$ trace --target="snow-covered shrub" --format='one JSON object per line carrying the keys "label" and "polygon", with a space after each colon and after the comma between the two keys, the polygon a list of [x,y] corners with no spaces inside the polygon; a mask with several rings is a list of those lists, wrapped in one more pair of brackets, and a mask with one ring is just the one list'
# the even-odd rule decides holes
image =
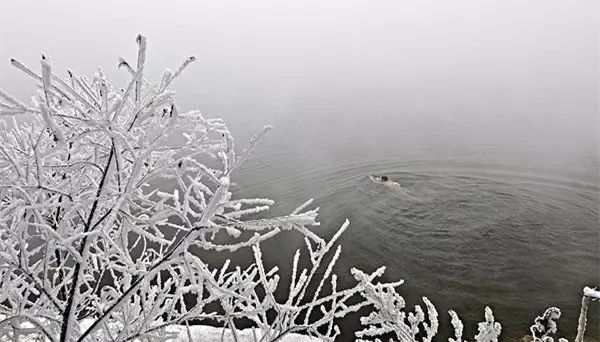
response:
{"label": "snow-covered shrub", "polygon": [[[347,221],[329,242],[307,229],[316,224],[317,209],[306,209],[310,201],[285,216],[246,220],[249,215],[266,211],[274,202],[268,199],[234,199],[230,191],[230,174],[244,161],[267,127],[257,134],[240,154],[236,153],[233,136],[222,121],[205,117],[199,111],[179,112],[169,86],[195,58],[189,57],[175,73],[167,70],[159,83],[150,83],[144,76],[146,39],[138,36],[139,51],[135,67],[123,60],[119,63],[132,77],[125,89],[113,88],[101,71],[90,79],[70,72],[66,81],[55,75],[46,56],[41,59],[41,75],[13,59],[12,64],[37,81],[40,87],[32,105],[27,105],[5,93],[0,93],[0,113],[8,117],[0,127],[0,277],[2,284],[0,295],[0,312],[5,318],[0,325],[2,334],[14,334],[14,327],[26,321],[49,339],[64,341],[102,340],[123,341],[135,338],[165,338],[164,327],[200,319],[212,319],[234,330],[237,319],[248,319],[261,329],[265,341],[274,340],[290,332],[303,331],[325,338],[338,334],[332,320],[362,306],[345,304],[360,288],[337,291],[332,268],[340,253],[336,240],[347,226]],[[276,268],[268,270],[262,264],[260,242],[273,236],[282,230],[294,230],[305,236],[312,268],[298,270],[299,251],[293,261],[294,272],[289,287],[289,299],[279,304],[273,294],[279,282]],[[190,252],[191,248],[233,252],[244,247],[254,248],[255,263],[247,268],[207,265],[199,255]],[[316,277],[317,270],[329,252],[334,253],[323,277]],[[326,280],[333,285],[333,293],[325,295],[322,290]],[[209,311],[205,306],[216,303],[220,309]],[[266,316],[270,310],[275,313],[274,319]]]}
{"label": "snow-covered shrub", "polygon": [[[233,137],[222,120],[206,117],[198,111],[179,112],[170,85],[195,58],[190,57],[174,72],[166,70],[158,83],[152,83],[145,78],[146,38],[139,36],[137,62],[133,65],[122,59],[119,64],[132,78],[125,88],[114,88],[100,70],[91,79],[69,71],[66,80],[55,75],[47,58],[42,56],[40,74],[13,59],[11,63],[38,83],[39,89],[30,106],[0,91],[0,212],[0,341],[23,338],[51,341],[89,341],[164,340],[174,337],[171,326],[186,327],[191,322],[212,320],[224,326],[238,341],[236,322],[253,322],[256,341],[275,341],[297,331],[331,342],[340,334],[334,321],[362,308],[371,308],[372,312],[361,320],[366,329],[356,333],[361,340],[391,333],[400,341],[431,341],[437,332],[438,322],[435,306],[425,297],[427,316],[418,305],[413,313],[404,313],[404,300],[395,290],[403,281],[382,284],[374,281],[383,274],[383,267],[371,274],[352,269],[357,282],[354,287],[339,290],[333,268],[342,250],[337,240],[349,224],[347,220],[329,241],[312,231],[319,208],[309,209],[310,200],[285,216],[260,217],[274,202],[266,198],[236,199],[230,191],[231,174],[247,157],[268,126],[258,133],[240,153],[236,152]],[[284,230],[293,231],[305,238],[306,252],[295,251],[291,280],[280,280],[276,267],[267,270],[262,260],[261,242]],[[252,248],[255,261],[249,266],[207,264],[200,254],[191,250],[234,253],[242,248]],[[488,307],[475,341],[496,341],[501,330]],[[462,324],[455,313],[451,312],[456,342],[462,341]],[[273,293],[280,287],[287,289],[288,299],[279,302]],[[300,268],[300,256],[308,259],[309,268]]]}

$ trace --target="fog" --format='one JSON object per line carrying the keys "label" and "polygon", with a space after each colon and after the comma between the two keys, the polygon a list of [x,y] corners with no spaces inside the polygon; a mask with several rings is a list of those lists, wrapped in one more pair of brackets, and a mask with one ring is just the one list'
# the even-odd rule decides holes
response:
{"label": "fog", "polygon": [[[300,1],[174,1],[168,2],[134,1],[14,1],[3,3],[0,18],[0,78],[0,86],[23,98],[31,94],[31,83],[8,64],[11,56],[36,67],[41,51],[59,68],[68,66],[78,73],[91,73],[100,64],[112,78],[125,82],[124,73],[115,70],[117,56],[134,59],[136,34],[142,33],[149,38],[149,74],[158,79],[164,67],[176,68],[186,55],[197,55],[200,62],[189,69],[177,86],[183,108],[197,107],[228,120],[236,133],[244,138],[267,121],[281,127],[280,134],[286,136],[286,125],[308,122],[297,139],[304,140],[326,136],[330,145],[344,142],[343,133],[353,133],[353,148],[364,149],[365,153],[389,144],[418,149],[453,145],[505,149],[507,154],[525,150],[527,163],[542,162],[556,169],[570,168],[587,176],[596,177],[598,162],[598,5],[596,1]],[[278,145],[276,134],[265,143]],[[378,134],[361,134],[365,127]],[[321,121],[328,128],[314,129]],[[386,123],[372,125],[372,120]]]}

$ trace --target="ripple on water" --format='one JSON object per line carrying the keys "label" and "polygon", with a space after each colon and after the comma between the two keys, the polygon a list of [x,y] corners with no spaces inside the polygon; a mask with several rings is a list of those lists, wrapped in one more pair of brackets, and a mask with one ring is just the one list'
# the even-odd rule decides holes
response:
{"label": "ripple on water", "polygon": [[[600,284],[598,212],[600,190],[596,184],[566,177],[498,169],[445,165],[418,160],[389,159],[363,160],[346,163],[323,163],[316,167],[283,168],[284,172],[271,176],[265,181],[263,171],[274,166],[268,162],[259,162],[249,168],[252,187],[245,187],[245,191],[261,190],[279,200],[296,203],[312,196],[321,208],[320,218],[323,224],[320,228],[331,232],[346,218],[350,219],[351,227],[343,237],[344,254],[337,268],[345,273],[352,264],[369,271],[386,264],[389,279],[406,278],[406,297],[426,295],[436,303],[441,313],[453,307],[468,321],[475,322],[480,320],[485,305],[490,304],[503,323],[505,336],[521,336],[533,318],[549,305],[562,307],[565,322],[577,322],[580,289],[585,285]],[[409,191],[393,191],[368,179],[368,174],[387,174]],[[598,336],[598,328],[591,328],[590,337]],[[341,282],[351,283],[350,277],[341,275]],[[258,174],[252,182],[252,173]],[[575,330],[567,324],[566,329]]]}

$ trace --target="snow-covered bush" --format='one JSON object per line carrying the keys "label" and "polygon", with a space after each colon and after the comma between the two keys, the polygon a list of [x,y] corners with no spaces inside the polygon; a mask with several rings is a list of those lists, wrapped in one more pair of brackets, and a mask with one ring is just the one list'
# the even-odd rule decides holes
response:
{"label": "snow-covered bush", "polygon": [[[237,341],[236,322],[252,322],[256,341],[276,341],[290,333],[301,332],[330,342],[340,335],[335,320],[366,307],[372,312],[361,320],[365,328],[355,334],[363,340],[390,333],[400,341],[431,341],[438,329],[437,310],[426,297],[427,316],[418,305],[413,313],[404,313],[404,300],[395,290],[403,281],[382,284],[375,280],[385,272],[383,267],[370,274],[353,269],[356,286],[339,290],[333,269],[342,249],[336,242],[349,224],[347,220],[329,241],[312,231],[319,208],[309,209],[310,200],[285,216],[269,217],[263,215],[274,202],[265,198],[237,199],[230,192],[231,174],[247,157],[268,126],[258,133],[240,153],[236,152],[233,137],[222,120],[206,117],[198,111],[178,111],[171,85],[195,58],[189,57],[175,72],[165,71],[160,81],[152,84],[145,76],[146,38],[138,36],[138,58],[134,65],[122,59],[119,64],[132,78],[125,88],[114,88],[100,70],[91,79],[69,71],[66,80],[55,75],[46,56],[41,58],[41,74],[13,59],[11,63],[38,83],[39,89],[30,106],[0,90],[0,342],[25,336],[51,341],[91,341],[162,340],[174,337],[168,326],[184,327],[195,321],[214,321],[229,330]],[[266,269],[259,244],[284,230],[292,231],[304,237],[307,251],[293,256],[291,280],[280,280],[277,268]],[[255,260],[248,268],[235,264],[209,265],[197,251],[235,252],[242,248],[252,248]],[[476,341],[496,341],[501,330],[488,307]],[[462,341],[462,324],[455,312],[451,312],[456,342]],[[281,287],[287,288],[287,299],[279,302],[274,294]],[[309,268],[300,268],[300,256],[308,259]],[[536,321],[541,334],[553,330]]]}

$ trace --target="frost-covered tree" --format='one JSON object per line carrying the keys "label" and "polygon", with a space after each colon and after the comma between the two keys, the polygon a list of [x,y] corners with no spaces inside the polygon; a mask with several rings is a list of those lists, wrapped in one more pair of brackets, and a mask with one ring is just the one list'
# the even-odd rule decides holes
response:
{"label": "frost-covered tree", "polygon": [[[309,209],[310,200],[285,216],[271,217],[264,215],[274,201],[265,198],[245,199],[232,196],[230,174],[244,162],[261,136],[271,127],[264,127],[239,154],[231,134],[222,120],[207,117],[198,111],[178,111],[171,85],[195,58],[188,58],[175,72],[167,70],[157,84],[145,78],[146,38],[137,36],[139,50],[135,64],[121,59],[119,65],[132,77],[125,88],[114,88],[100,70],[91,79],[69,71],[66,80],[54,74],[48,59],[42,55],[39,73],[13,59],[11,63],[38,83],[38,91],[29,105],[0,90],[0,341],[25,337],[51,341],[93,341],[162,340],[174,337],[168,327],[188,325],[190,321],[209,320],[220,324],[237,338],[236,323],[252,322],[255,341],[276,341],[290,333],[301,332],[331,342],[340,334],[334,321],[365,307],[372,311],[361,320],[365,328],[355,334],[362,340],[390,333],[399,341],[432,341],[438,329],[437,310],[426,297],[427,316],[418,305],[413,313],[405,313],[403,300],[396,290],[402,281],[383,284],[375,281],[385,272],[383,267],[370,274],[353,268],[356,286],[339,290],[333,268],[342,250],[337,240],[349,224],[347,220],[329,241],[314,233],[318,208]],[[268,269],[263,262],[260,243],[284,230],[293,231],[305,238],[308,268],[300,268],[300,250],[292,259],[292,277],[283,284],[276,267]],[[208,264],[198,251],[236,252],[242,248],[252,248],[255,261],[249,266]],[[488,307],[475,341],[496,341],[501,330]],[[455,312],[451,312],[456,337],[450,341],[462,342],[462,324]],[[553,330],[536,321],[535,337]],[[274,292],[284,286],[288,298],[278,301]],[[547,312],[549,323],[556,315]]]}
{"label": "frost-covered tree", "polygon": [[[236,320],[246,319],[255,323],[266,340],[275,340],[288,333],[302,331],[325,338],[337,335],[332,319],[362,306],[346,306],[346,302],[360,287],[337,292],[332,267],[341,252],[335,241],[347,226],[347,221],[329,242],[307,228],[316,225],[317,209],[306,209],[310,201],[285,216],[255,219],[245,218],[267,210],[274,202],[268,199],[234,199],[230,191],[230,175],[246,158],[267,127],[257,134],[241,153],[237,153],[231,133],[220,119],[205,118],[199,111],[179,112],[169,86],[194,59],[190,57],[174,72],[166,71],[158,84],[150,83],[144,76],[147,40],[139,35],[137,61],[134,66],[121,59],[120,64],[132,77],[125,89],[113,88],[100,70],[92,79],[69,72],[66,81],[55,75],[47,58],[41,57],[41,75],[13,59],[12,64],[39,83],[39,91],[29,106],[5,93],[0,93],[0,113],[8,118],[0,128],[0,259],[2,286],[0,294],[0,312],[5,318],[0,327],[3,334],[14,333],[15,324],[27,322],[50,340],[77,341],[101,339],[114,341],[164,337],[164,327],[200,319],[217,321],[235,331]],[[273,236],[282,230],[294,230],[305,236],[312,268],[298,270],[299,252],[294,259],[288,301],[278,304],[273,294],[279,282],[276,268],[267,270],[262,262],[260,242]],[[247,268],[229,267],[229,261],[216,269],[190,250],[235,251],[244,247],[254,248],[255,263]],[[317,270],[327,254],[337,248],[323,278],[316,279]],[[332,283],[333,294],[321,294],[325,280]],[[209,311],[204,307],[217,303],[221,310]],[[269,311],[275,313],[274,319],[266,316]],[[312,285],[317,286],[315,291],[306,291]]]}

